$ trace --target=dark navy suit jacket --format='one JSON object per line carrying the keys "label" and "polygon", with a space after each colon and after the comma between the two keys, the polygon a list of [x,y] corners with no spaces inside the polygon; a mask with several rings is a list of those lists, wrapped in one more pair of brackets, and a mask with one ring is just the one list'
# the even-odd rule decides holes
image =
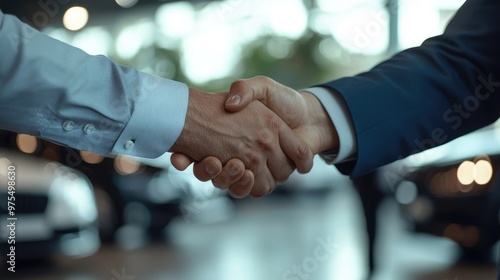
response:
{"label": "dark navy suit jacket", "polygon": [[500,0],[468,0],[459,10],[442,35],[428,39],[421,46],[403,51],[369,71],[353,77],[339,79],[322,85],[338,92],[343,98],[351,115],[357,139],[357,161],[337,165],[341,171],[352,176],[362,175],[380,166],[446,142],[491,123],[500,117]]}

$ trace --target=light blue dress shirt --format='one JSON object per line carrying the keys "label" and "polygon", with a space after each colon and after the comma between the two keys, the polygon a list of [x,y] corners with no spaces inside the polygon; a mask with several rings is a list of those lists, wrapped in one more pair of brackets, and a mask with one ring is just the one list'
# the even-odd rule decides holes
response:
{"label": "light blue dress shirt", "polygon": [[188,98],[188,89],[186,85],[118,65],[103,56],[91,56],[81,50],[49,37],[28,26],[12,16],[3,14],[0,10],[0,129],[8,130],[37,136],[63,145],[104,155],[119,154],[153,158],[162,155],[175,143],[183,128],[187,110]]}

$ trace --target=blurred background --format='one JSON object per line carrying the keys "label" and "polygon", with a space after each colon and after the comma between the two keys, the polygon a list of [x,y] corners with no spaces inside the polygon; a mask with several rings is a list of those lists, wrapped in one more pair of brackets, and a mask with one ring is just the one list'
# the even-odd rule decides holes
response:
{"label": "blurred background", "polygon": [[[352,181],[317,157],[311,174],[295,174],[270,196],[258,200],[250,199],[234,200],[208,183],[197,182],[190,169],[181,173],[170,167],[168,154],[154,160],[125,157],[108,158],[59,146],[30,136],[0,130],[0,219],[1,279],[63,279],[68,280],[121,279],[242,279],[385,279],[494,279],[500,208],[499,163],[500,131],[496,124],[450,143],[400,161]],[[224,1],[92,0],[46,0],[0,1],[1,11],[14,15],[48,35],[95,55],[104,55],[116,62],[167,78],[181,81],[206,91],[226,91],[233,80],[264,74],[294,89],[306,88],[321,82],[365,71],[400,50],[420,45],[426,38],[440,34],[464,0],[228,0]],[[13,164],[17,169],[16,210],[16,273],[8,272],[7,187],[6,171]]]}

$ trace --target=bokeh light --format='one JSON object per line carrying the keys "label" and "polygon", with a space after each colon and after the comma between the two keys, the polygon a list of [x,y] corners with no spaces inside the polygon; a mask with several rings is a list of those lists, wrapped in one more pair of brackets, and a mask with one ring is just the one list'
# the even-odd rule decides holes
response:
{"label": "bokeh light", "polygon": [[107,55],[110,53],[111,47],[113,43],[113,39],[110,34],[105,28],[101,27],[90,27],[81,31],[73,37],[72,41],[73,45],[83,50],[91,55]]}
{"label": "bokeh light", "polygon": [[83,7],[78,6],[74,6],[74,7],[69,8],[65,13],[63,17],[63,24],[65,28],[72,31],[76,31],[81,29],[86,26],[88,22],[89,16],[87,9]]}
{"label": "bokeh light", "polygon": [[124,8],[128,8],[132,7],[137,4],[138,0],[115,0],[116,3],[120,6]]}
{"label": "bokeh light", "polygon": [[140,169],[141,165],[138,161],[130,157],[126,156],[119,156],[115,158],[114,165],[115,169],[119,174],[124,175],[129,175],[135,173]]}
{"label": "bokeh light", "polygon": [[408,181],[404,181],[399,184],[395,194],[396,196],[396,200],[402,204],[408,204],[414,201],[417,197],[418,192],[415,183]]}
{"label": "bokeh light", "polygon": [[154,41],[154,30],[155,30],[153,22],[149,20],[144,20],[139,22],[129,24],[129,25],[122,29],[117,38],[115,45],[117,54],[123,59],[131,59],[137,55],[142,48],[152,45]]}
{"label": "bokeh light", "polygon": [[[490,182],[493,175],[493,168],[490,162],[486,160],[482,159],[475,163],[470,161],[464,161],[459,167],[457,171],[457,176],[460,183],[465,186],[469,185],[475,182],[479,185],[484,185]],[[463,192],[468,192],[461,189],[459,189]]]}
{"label": "bokeh light", "polygon": [[479,160],[475,165],[475,179],[476,183],[480,185],[484,185],[488,183],[491,179],[493,175],[493,169],[491,163],[485,160]]}
{"label": "bokeh light", "polygon": [[179,39],[183,37],[195,27],[196,20],[195,19],[195,12],[193,6],[190,2],[176,2],[162,5],[157,9],[155,19],[157,24],[164,35],[170,38],[175,39]]}
{"label": "bokeh light", "polygon": [[469,161],[464,161],[459,167],[457,171],[457,175],[459,182],[463,185],[469,185],[473,183],[474,181],[474,175],[475,165],[473,162]]}
{"label": "bokeh light", "polygon": [[9,172],[8,167],[12,164],[8,158],[2,157],[0,154],[0,176],[7,176],[8,170]]}
{"label": "bokeh light", "polygon": [[97,164],[101,163],[104,159],[104,157],[100,155],[85,151],[80,151],[80,155],[83,161],[90,164]]}
{"label": "bokeh light", "polygon": [[16,142],[19,149],[21,151],[25,153],[30,154],[34,153],[37,150],[38,146],[38,142],[36,138],[36,137],[24,134],[18,134],[17,137]]}
{"label": "bokeh light", "polygon": [[418,46],[426,39],[440,34],[443,31],[440,22],[439,11],[435,8],[436,4],[434,0],[423,0],[419,1],[407,0],[400,0],[399,11],[399,32],[400,44],[403,49]]}

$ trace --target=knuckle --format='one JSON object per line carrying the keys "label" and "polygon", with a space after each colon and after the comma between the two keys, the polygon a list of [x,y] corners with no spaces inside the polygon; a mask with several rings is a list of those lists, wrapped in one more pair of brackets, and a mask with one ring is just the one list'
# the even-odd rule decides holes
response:
{"label": "knuckle", "polygon": [[261,130],[257,135],[257,143],[265,148],[270,148],[273,140],[273,137],[271,133],[270,133],[266,130]]}
{"label": "knuckle", "polygon": [[281,130],[283,123],[283,122],[278,116],[274,115],[270,117],[269,116],[268,123],[272,131],[277,132],[278,132]]}
{"label": "knuckle", "polygon": [[247,87],[247,83],[243,80],[237,80],[231,84],[230,90],[231,92],[244,91]]}
{"label": "knuckle", "polygon": [[251,171],[255,173],[257,169],[262,161],[262,160],[259,154],[258,154],[254,151],[253,151],[247,155],[248,161],[246,165]]}
{"label": "knuckle", "polygon": [[274,82],[274,80],[266,76],[260,75],[259,75],[254,78],[254,79],[260,82],[265,83],[270,83]]}
{"label": "knuckle", "polygon": [[309,147],[304,143],[299,143],[298,150],[298,155],[300,159],[305,160],[303,159],[308,159],[309,155]]}

